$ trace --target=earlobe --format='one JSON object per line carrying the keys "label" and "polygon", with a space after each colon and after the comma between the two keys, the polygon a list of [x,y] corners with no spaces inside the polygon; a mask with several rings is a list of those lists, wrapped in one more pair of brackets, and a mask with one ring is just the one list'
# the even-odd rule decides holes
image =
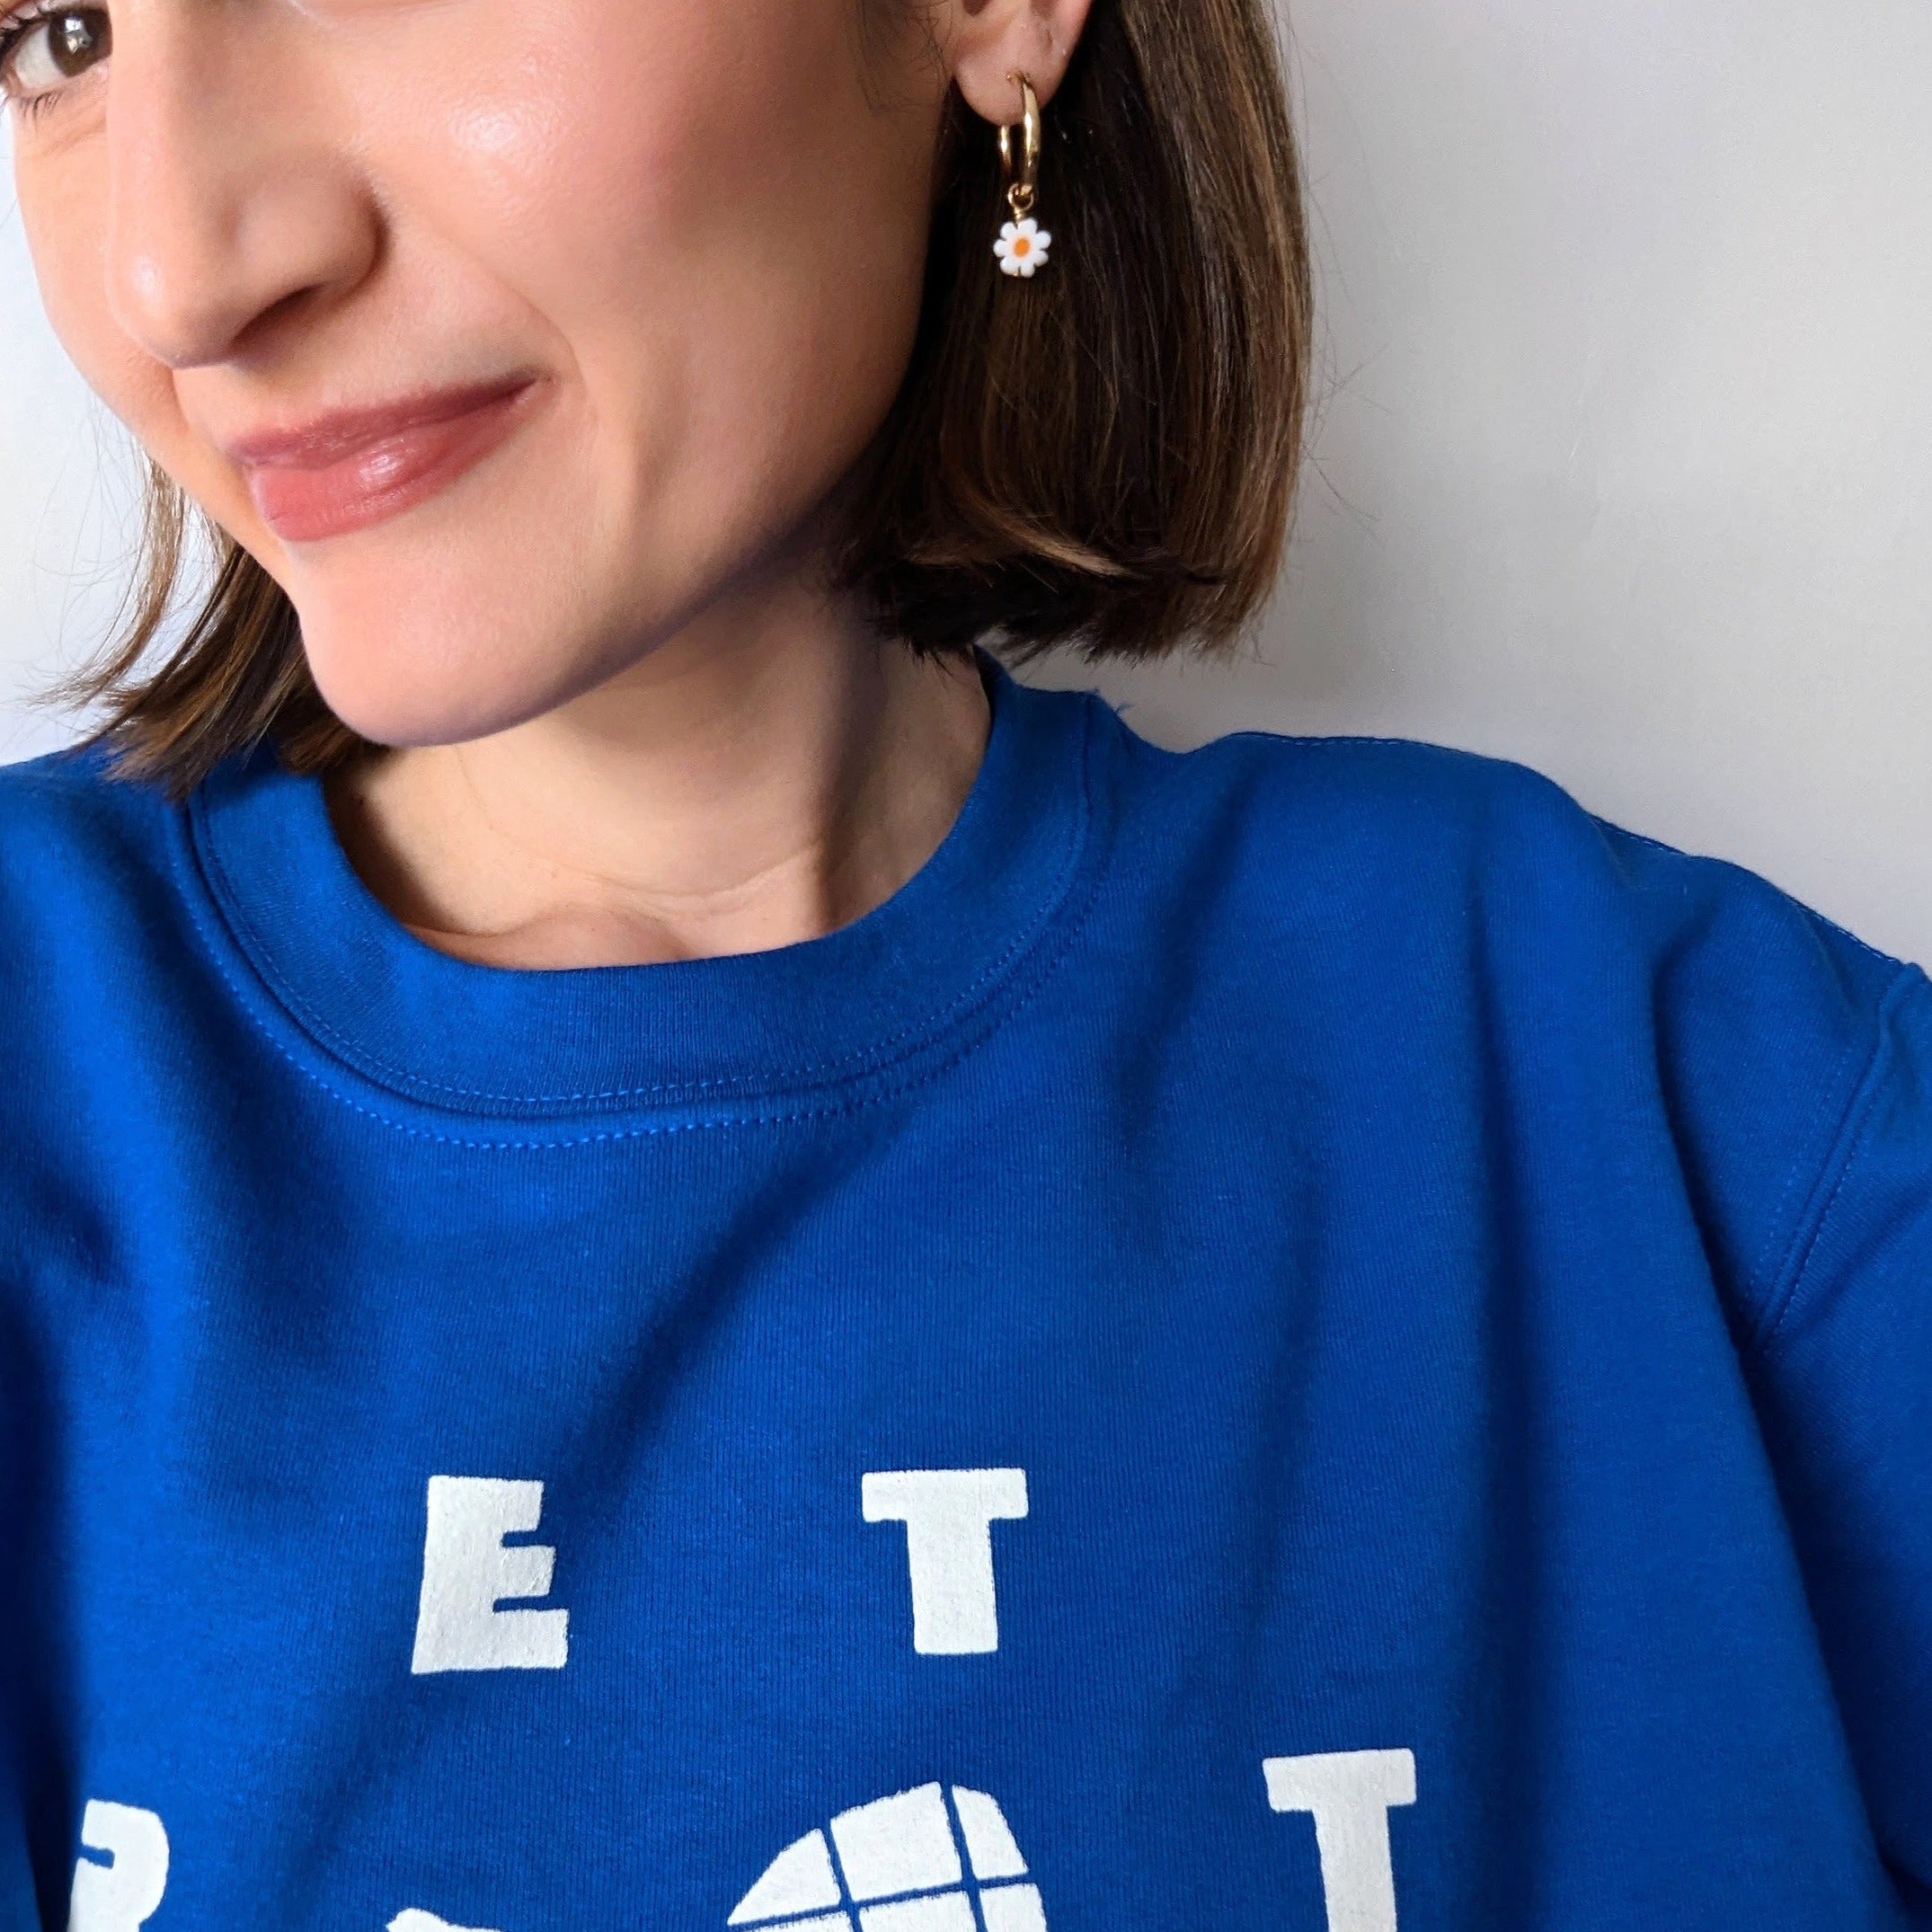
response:
{"label": "earlobe", "polygon": [[949,46],[953,75],[969,108],[994,126],[1015,125],[1022,120],[1023,102],[1014,74],[1026,74],[1042,107],[1050,102],[1060,84],[1088,15],[1090,0],[986,0],[975,9],[962,5],[955,10]]}

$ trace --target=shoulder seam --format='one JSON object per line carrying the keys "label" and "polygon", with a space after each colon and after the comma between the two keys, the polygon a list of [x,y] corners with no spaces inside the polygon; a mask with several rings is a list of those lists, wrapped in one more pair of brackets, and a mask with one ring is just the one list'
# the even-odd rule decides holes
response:
{"label": "shoulder seam", "polygon": [[1874,1014],[1873,1041],[1842,1113],[1828,1153],[1776,1273],[1770,1278],[1769,1291],[1747,1342],[1753,1353],[1768,1352],[1799,1297],[1825,1227],[1857,1163],[1887,1072],[1891,1046],[1890,1019],[1896,1009],[1928,985],[1926,975],[1916,965],[1903,964],[1887,988]]}

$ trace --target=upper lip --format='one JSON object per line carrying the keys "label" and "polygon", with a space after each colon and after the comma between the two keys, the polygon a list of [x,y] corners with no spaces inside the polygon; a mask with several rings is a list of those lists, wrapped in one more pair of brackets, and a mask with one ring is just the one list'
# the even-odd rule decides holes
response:
{"label": "upper lip", "polygon": [[534,377],[520,375],[429,391],[373,405],[336,410],[285,428],[261,430],[226,441],[223,446],[230,458],[244,467],[324,468],[406,430],[461,416],[527,386]]}

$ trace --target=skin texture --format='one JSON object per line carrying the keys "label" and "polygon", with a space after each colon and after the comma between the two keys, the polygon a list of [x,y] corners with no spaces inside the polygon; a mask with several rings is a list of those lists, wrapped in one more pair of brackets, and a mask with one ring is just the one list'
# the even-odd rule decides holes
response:
{"label": "skin texture", "polygon": [[[949,84],[990,124],[1017,116],[1016,68],[1050,103],[1085,20],[1086,0],[934,0],[883,34],[861,35],[855,0],[108,0],[111,50],[17,117],[18,199],[49,319],[85,379],[155,456],[290,595],[321,691],[346,722],[394,751],[331,784],[331,806],[349,855],[395,914],[432,944],[504,966],[628,962],[785,944],[856,917],[905,882],[953,823],[984,748],[985,701],[976,676],[877,647],[817,582],[829,505],[897,392],[917,323],[937,128]],[[366,529],[288,541],[259,512],[235,442],[336,411],[510,376],[531,377],[509,439],[439,493]],[[44,32],[11,64],[15,91],[52,73]]]}

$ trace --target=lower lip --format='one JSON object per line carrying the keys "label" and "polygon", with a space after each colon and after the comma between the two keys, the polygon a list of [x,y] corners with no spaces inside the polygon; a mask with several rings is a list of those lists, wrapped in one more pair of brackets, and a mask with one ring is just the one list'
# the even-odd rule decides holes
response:
{"label": "lower lip", "polygon": [[288,543],[313,542],[357,531],[391,518],[438,494],[482,461],[518,427],[537,386],[532,382],[453,417],[403,430],[332,464],[315,469],[260,465],[248,469],[247,483],[257,510],[280,538]]}

